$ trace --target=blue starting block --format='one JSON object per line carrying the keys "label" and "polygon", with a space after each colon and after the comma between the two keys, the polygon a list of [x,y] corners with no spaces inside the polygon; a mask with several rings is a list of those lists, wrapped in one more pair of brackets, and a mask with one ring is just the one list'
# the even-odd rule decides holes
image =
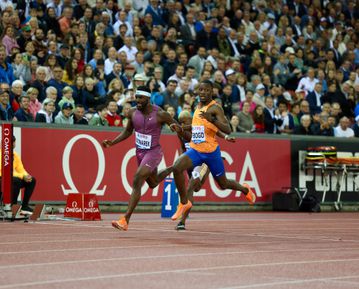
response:
{"label": "blue starting block", "polygon": [[176,212],[178,204],[179,204],[179,198],[174,179],[172,178],[166,178],[164,182],[164,187],[162,203],[161,217],[164,218],[169,218]]}

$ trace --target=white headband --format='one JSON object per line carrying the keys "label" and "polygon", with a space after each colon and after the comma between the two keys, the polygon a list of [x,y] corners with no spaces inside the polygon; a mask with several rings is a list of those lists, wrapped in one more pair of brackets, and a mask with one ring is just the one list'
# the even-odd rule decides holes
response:
{"label": "white headband", "polygon": [[136,93],[136,95],[141,95],[149,97],[151,97],[151,93],[150,93],[146,91],[141,90],[137,90]]}

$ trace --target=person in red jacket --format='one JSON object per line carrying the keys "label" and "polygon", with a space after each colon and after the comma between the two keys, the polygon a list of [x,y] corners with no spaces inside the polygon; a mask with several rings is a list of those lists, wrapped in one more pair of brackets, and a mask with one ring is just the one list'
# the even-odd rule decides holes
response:
{"label": "person in red jacket", "polygon": [[113,126],[122,127],[122,120],[121,116],[117,113],[118,107],[116,101],[112,100],[110,100],[107,105],[108,112],[106,118],[109,124],[109,126]]}

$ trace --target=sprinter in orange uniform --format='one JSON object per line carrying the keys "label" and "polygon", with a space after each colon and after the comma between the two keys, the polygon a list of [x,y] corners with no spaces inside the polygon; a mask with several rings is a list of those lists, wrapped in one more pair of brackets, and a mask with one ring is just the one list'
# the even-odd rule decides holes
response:
{"label": "sprinter in orange uniform", "polygon": [[192,122],[192,138],[190,144],[191,148],[179,157],[175,163],[173,172],[177,189],[180,195],[181,201],[177,209],[176,213],[172,216],[172,220],[176,220],[188,211],[192,206],[192,202],[188,200],[187,195],[184,175],[184,171],[201,165],[204,163],[208,166],[214,178],[221,189],[229,189],[243,192],[247,200],[251,205],[255,203],[256,197],[250,188],[248,184],[241,185],[234,180],[230,180],[226,178],[223,161],[221,157],[220,148],[216,139],[216,135],[219,130],[227,134],[231,132],[230,126],[224,114],[222,107],[217,104],[212,98],[213,90],[213,85],[211,81],[206,80],[201,82],[198,90],[200,101],[194,114]]}

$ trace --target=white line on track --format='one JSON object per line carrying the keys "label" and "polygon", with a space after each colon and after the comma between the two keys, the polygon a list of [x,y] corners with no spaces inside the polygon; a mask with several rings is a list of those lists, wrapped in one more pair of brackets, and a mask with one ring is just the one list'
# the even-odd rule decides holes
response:
{"label": "white line on track", "polygon": [[[272,253],[276,254],[280,252],[284,253],[291,252],[303,252],[303,249],[287,249],[279,250],[267,250],[245,251],[234,251],[226,252],[222,251],[218,252],[194,253],[188,254],[184,253],[178,254],[162,255],[140,256],[126,257],[110,258],[79,260],[63,261],[53,262],[35,263],[23,264],[9,265],[9,264],[1,266],[0,267],[1,270],[14,269],[18,268],[32,266],[30,267],[39,266],[45,266],[47,267],[57,265],[80,264],[86,263],[105,262],[115,261],[119,261],[144,260],[150,259],[152,260],[156,259],[175,258],[185,258],[205,256],[219,256],[228,255],[259,254],[266,254],[264,253],[272,254]],[[319,252],[328,251],[335,252],[336,250],[332,248],[326,248],[322,249],[306,249],[306,252]],[[337,250],[341,252],[345,250],[349,250],[352,251],[358,248],[338,248]]]}
{"label": "white line on track", "polygon": [[[270,263],[248,264],[225,266],[201,267],[183,269],[140,272],[118,274],[99,276],[80,277],[76,278],[60,279],[47,280],[31,282],[17,283],[4,285],[0,285],[0,289],[11,288],[16,288],[32,286],[43,285],[59,283],[59,284],[63,283],[100,280],[121,278],[128,277],[135,277],[155,275],[160,275],[174,273],[203,272],[214,270],[222,270],[246,268],[250,268],[278,266],[300,265],[317,264],[339,263],[348,262],[358,262],[359,259],[333,259],[331,260],[310,260],[304,261],[282,262]],[[355,278],[359,277],[359,275],[355,275],[353,276],[332,277],[328,277],[328,279],[333,278],[339,279],[342,278]],[[259,288],[259,284],[247,285],[249,286],[253,286],[255,285]],[[322,280],[325,281],[327,278],[322,278],[318,280]],[[241,287],[244,288],[252,288],[250,287]],[[295,282],[301,282],[300,280]],[[306,280],[301,281],[303,282]]]}
{"label": "white line on track", "polygon": [[[229,287],[222,287],[217,289],[238,289],[255,288],[270,287],[282,285],[293,285],[293,284],[297,285],[299,284],[323,282],[345,280],[349,279],[358,278],[359,276],[359,275],[354,275],[350,276],[343,276],[333,277],[319,278],[303,279],[273,282],[244,285]],[[355,284],[357,289],[359,286],[359,282],[350,282]]]}

